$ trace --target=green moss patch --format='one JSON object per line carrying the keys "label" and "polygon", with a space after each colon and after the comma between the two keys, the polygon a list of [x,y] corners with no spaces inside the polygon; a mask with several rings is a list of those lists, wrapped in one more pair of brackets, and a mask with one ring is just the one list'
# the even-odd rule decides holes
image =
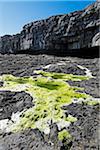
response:
{"label": "green moss patch", "polygon": [[70,74],[60,73],[50,72],[46,72],[39,70],[41,71],[35,71],[35,73],[40,74],[43,76],[48,77],[52,77],[54,79],[60,79],[68,81],[68,80],[77,81],[87,80],[90,78],[88,76],[76,75]]}
{"label": "green moss patch", "polygon": [[[33,104],[34,102],[34,107],[31,108],[25,111],[20,118],[20,122],[17,123],[12,130],[16,132],[19,131],[29,128],[34,128],[32,129],[38,128],[38,129],[48,135],[50,131],[50,127],[51,123],[56,123],[61,131],[63,128],[67,128],[70,123],[74,122],[78,119],[70,115],[67,116],[65,110],[62,109],[62,106],[71,104],[73,101],[73,99],[79,99],[81,98],[86,99],[90,97],[90,96],[84,93],[77,92],[79,91],[77,90],[82,90],[81,88],[75,87],[70,86],[66,81],[69,80],[75,81],[88,80],[89,78],[85,76],[79,76],[70,74],[58,73],[52,73],[40,71],[35,72],[42,75],[34,78],[32,77],[17,77],[10,75],[4,75],[0,77],[0,78],[4,83],[2,87],[0,87],[0,90],[7,91],[5,90],[14,91],[25,91],[25,92],[30,94],[34,99]],[[58,133],[60,134],[58,135],[59,139],[63,139],[63,137],[67,137],[69,136],[68,131],[64,130]]]}
{"label": "green moss patch", "polygon": [[70,134],[67,130],[63,129],[65,130],[60,131],[58,134],[58,139],[62,141],[66,139],[71,139],[72,138]]}
{"label": "green moss patch", "polygon": [[100,99],[96,98],[92,98],[90,99],[88,101],[88,99],[85,101],[84,102],[85,104],[93,106],[98,105],[100,104]]}

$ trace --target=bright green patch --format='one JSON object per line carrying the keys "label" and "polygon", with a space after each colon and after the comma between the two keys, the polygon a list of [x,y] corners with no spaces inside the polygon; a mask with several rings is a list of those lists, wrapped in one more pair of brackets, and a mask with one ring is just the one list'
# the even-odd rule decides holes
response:
{"label": "bright green patch", "polygon": [[77,121],[77,118],[74,117],[70,115],[65,119],[70,122],[74,122]]}
{"label": "bright green patch", "polygon": [[65,130],[60,131],[58,134],[58,139],[62,141],[65,139],[71,139],[72,138],[70,134],[67,130],[63,129]]}
{"label": "bright green patch", "polygon": [[[50,130],[50,125],[51,123],[55,123],[61,127],[62,128],[61,129],[67,126],[68,124],[77,120],[76,118],[70,115],[66,116],[65,112],[62,108],[62,106],[71,104],[73,101],[73,99],[77,99],[81,98],[86,99],[91,96],[84,93],[77,92],[79,91],[77,90],[82,90],[81,88],[73,87],[66,83],[67,80],[77,81],[90,79],[88,77],[84,76],[71,75],[62,73],[51,73],[40,71],[36,72],[41,75],[43,76],[38,76],[34,78],[32,77],[15,77],[11,75],[4,75],[0,77],[0,79],[5,82],[4,83],[3,87],[0,87],[0,90],[19,91],[24,91],[29,94],[34,98],[34,102],[33,100],[35,106],[25,111],[20,119],[20,121],[13,129],[13,131],[18,131],[23,130],[29,128],[34,128],[32,129],[38,128],[38,129],[46,134],[49,134]],[[60,139],[62,139],[62,136],[69,136],[67,131],[61,131],[59,134]],[[62,126],[61,125],[61,123],[65,123]]]}
{"label": "bright green patch", "polygon": [[95,100],[92,99],[84,102],[85,103],[88,105],[94,106],[100,104],[100,99],[97,100],[93,99]]}
{"label": "bright green patch", "polygon": [[52,77],[54,79],[60,79],[68,81],[69,80],[75,81],[88,80],[89,78],[90,77],[79,75],[68,74],[62,73],[49,72],[45,72],[40,70],[41,71],[35,71],[35,73],[40,74],[43,76],[48,77]]}

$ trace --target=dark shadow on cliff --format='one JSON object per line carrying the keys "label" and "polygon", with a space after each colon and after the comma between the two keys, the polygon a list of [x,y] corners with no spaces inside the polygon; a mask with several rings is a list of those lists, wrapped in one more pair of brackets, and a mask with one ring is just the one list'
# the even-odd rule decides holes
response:
{"label": "dark shadow on cliff", "polygon": [[57,50],[53,49],[45,50],[33,50],[35,51],[31,50],[22,50],[17,52],[16,54],[24,54],[35,55],[44,54],[57,56],[62,57],[69,56],[73,57],[86,58],[99,58],[100,54],[99,56],[99,47],[97,46],[98,47],[86,48],[79,49],[67,50]]}

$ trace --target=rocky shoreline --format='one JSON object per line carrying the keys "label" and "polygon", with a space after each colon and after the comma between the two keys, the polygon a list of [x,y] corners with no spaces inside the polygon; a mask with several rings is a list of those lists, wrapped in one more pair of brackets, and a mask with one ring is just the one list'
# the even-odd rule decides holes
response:
{"label": "rocky shoreline", "polygon": [[100,84],[99,60],[100,33],[99,30],[100,21],[99,17],[100,7],[100,2],[98,1],[82,10],[73,12],[68,14],[53,16],[43,20],[32,22],[24,26],[22,31],[18,34],[14,35],[6,35],[0,38],[0,150],[99,150],[99,113],[100,95],[99,89]]}
{"label": "rocky shoreline", "polygon": [[[68,113],[72,115],[78,119],[77,121],[71,124],[68,128],[68,130],[72,136],[72,140],[59,141],[57,136],[58,134],[58,130],[56,124],[51,124],[51,131],[49,135],[46,135],[36,129],[29,129],[21,132],[15,133],[10,132],[6,133],[0,131],[0,150],[36,150],[64,150],[68,149],[73,150],[99,150],[99,126],[98,128],[99,121],[99,104],[93,105],[88,105],[84,103],[74,103],[69,105],[64,108],[68,110]],[[71,85],[76,86],[84,88],[84,92],[91,95],[95,98],[100,98],[99,91],[99,58],[90,59],[85,59],[74,57],[62,57],[43,55],[29,55],[25,54],[21,55],[21,54],[17,55],[9,54],[11,55],[4,54],[6,55],[0,55],[0,75],[6,74],[10,74],[21,77],[26,76],[35,76],[34,70],[43,70],[48,72],[52,72],[65,73],[77,75],[86,75],[86,69],[81,69],[83,67],[89,69],[88,73],[95,77],[90,79],[86,81],[77,82],[67,81]],[[24,92],[20,92],[0,91],[0,120],[5,119],[11,119],[12,113],[20,112],[26,109],[33,107],[32,97]],[[3,82],[0,82],[0,86],[2,86]],[[83,66],[79,69],[78,65]]]}

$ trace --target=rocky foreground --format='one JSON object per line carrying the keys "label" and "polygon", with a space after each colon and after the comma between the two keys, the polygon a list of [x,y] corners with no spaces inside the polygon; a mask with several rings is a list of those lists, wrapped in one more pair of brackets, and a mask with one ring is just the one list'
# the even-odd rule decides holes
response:
{"label": "rocky foreground", "polygon": [[[99,104],[90,105],[83,103],[72,103],[65,107],[68,111],[68,113],[77,118],[77,121],[72,123],[67,129],[73,138],[70,140],[63,139],[63,141],[58,140],[58,129],[56,124],[51,124],[50,128],[51,128],[49,135],[44,134],[37,129],[29,129],[14,133],[12,132],[7,132],[0,130],[0,150],[56,150],[93,150],[99,150],[99,130],[98,126],[99,120]],[[15,55],[9,54],[11,55],[4,54],[6,55],[0,55],[0,75],[7,74],[11,74],[18,77],[29,76],[35,76],[34,70],[43,70],[49,72],[54,72],[71,74],[78,75],[83,75],[88,74],[94,77],[80,82],[67,81],[70,85],[84,88],[83,92],[89,94],[95,98],[100,98],[99,91],[99,58],[89,59],[85,59],[74,57],[60,57],[44,55]],[[17,113],[29,108],[33,107],[34,103],[32,102],[33,98],[28,94],[23,91],[21,92],[0,91],[0,120],[8,119],[11,120],[12,113]],[[0,82],[0,86],[2,86],[4,82]]]}

